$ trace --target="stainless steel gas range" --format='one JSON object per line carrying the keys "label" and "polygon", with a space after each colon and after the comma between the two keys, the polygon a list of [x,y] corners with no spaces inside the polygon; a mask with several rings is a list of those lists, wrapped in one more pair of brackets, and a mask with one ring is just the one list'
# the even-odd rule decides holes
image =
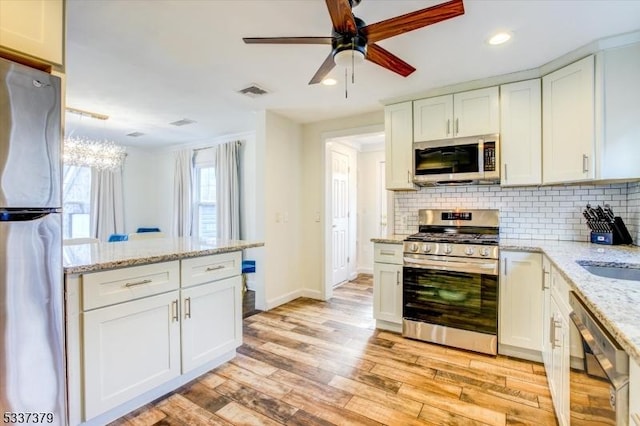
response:
{"label": "stainless steel gas range", "polygon": [[408,237],[404,242],[403,289],[403,336],[489,354],[497,354],[498,283],[499,271],[499,210],[459,210],[419,210],[419,232]]}

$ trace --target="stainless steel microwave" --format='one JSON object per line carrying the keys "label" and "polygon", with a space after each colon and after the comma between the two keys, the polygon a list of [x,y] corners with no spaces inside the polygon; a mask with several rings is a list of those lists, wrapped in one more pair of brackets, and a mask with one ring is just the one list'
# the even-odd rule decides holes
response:
{"label": "stainless steel microwave", "polygon": [[425,186],[432,185],[487,183],[499,183],[500,177],[499,155],[500,151],[498,134],[414,143],[414,183]]}

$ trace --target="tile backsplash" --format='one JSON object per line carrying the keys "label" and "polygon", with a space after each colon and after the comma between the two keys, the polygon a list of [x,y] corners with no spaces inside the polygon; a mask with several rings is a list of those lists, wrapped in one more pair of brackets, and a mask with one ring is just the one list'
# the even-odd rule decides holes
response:
{"label": "tile backsplash", "polygon": [[395,234],[410,234],[418,231],[418,209],[440,209],[457,208],[480,209],[500,209],[500,234],[502,238],[533,238],[559,240],[589,241],[589,231],[582,214],[583,209],[588,202],[594,205],[609,204],[617,216],[621,216],[637,244],[640,230],[640,182],[600,185],[575,185],[539,187],[462,186],[452,187],[424,187],[415,192],[396,192],[394,196]]}

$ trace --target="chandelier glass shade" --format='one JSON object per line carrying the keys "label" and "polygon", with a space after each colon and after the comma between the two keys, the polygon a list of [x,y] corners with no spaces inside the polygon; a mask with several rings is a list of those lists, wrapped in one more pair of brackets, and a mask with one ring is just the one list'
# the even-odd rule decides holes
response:
{"label": "chandelier glass shade", "polygon": [[70,137],[64,139],[63,152],[63,161],[65,165],[86,166],[96,168],[101,170],[114,169],[121,167],[126,156],[126,151],[124,147],[117,145],[111,141],[98,141],[89,139],[74,137]]}

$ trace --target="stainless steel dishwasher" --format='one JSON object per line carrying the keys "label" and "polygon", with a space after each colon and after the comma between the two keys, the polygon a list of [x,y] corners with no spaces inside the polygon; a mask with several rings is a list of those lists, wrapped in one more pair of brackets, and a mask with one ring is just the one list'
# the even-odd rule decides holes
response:
{"label": "stainless steel dishwasher", "polygon": [[569,315],[580,333],[584,352],[584,371],[580,373],[590,377],[596,377],[606,382],[610,386],[595,387],[591,388],[593,399],[609,400],[608,407],[601,405],[597,416],[602,420],[602,424],[610,424],[618,426],[628,425],[629,411],[629,358],[627,354],[606,330],[580,298],[572,291],[570,297],[570,304],[573,311]]}

